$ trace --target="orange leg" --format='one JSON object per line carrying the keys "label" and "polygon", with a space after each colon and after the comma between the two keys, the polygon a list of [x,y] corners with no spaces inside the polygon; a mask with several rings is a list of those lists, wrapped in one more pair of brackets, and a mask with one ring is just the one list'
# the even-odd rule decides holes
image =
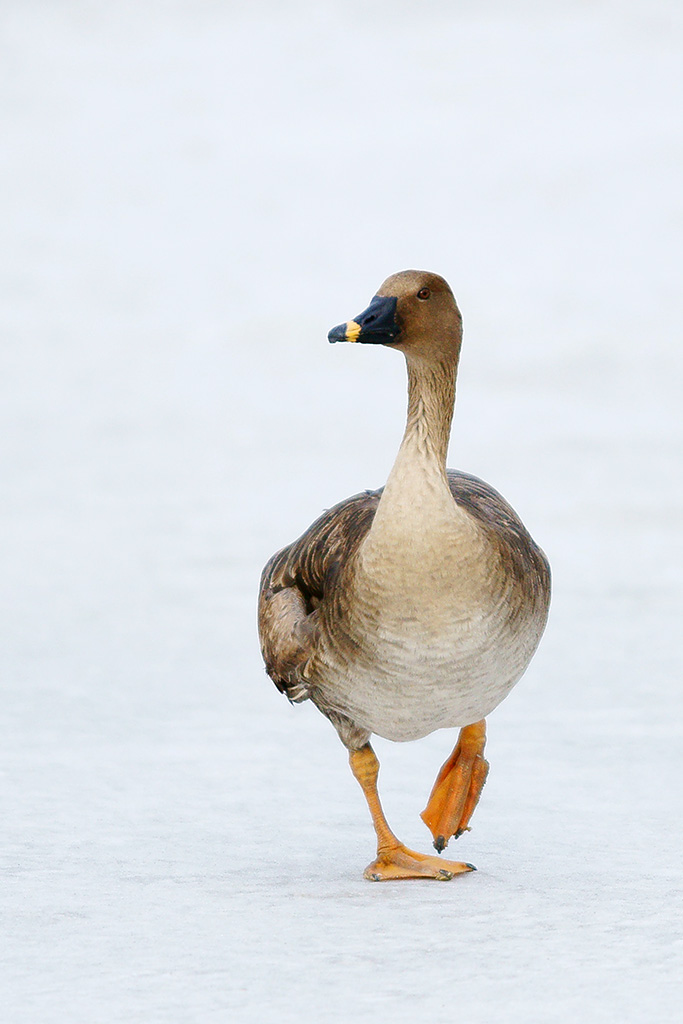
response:
{"label": "orange leg", "polygon": [[477,804],[488,774],[489,765],[483,756],[486,738],[486,724],[484,720],[462,728],[455,750],[442,767],[436,780],[427,805],[421,816],[433,834],[435,848],[439,853],[446,847],[451,836],[457,838],[467,829],[470,818]]}
{"label": "orange leg", "polygon": [[382,881],[409,878],[428,878],[440,880],[450,880],[454,875],[475,870],[474,866],[467,863],[443,861],[436,857],[419,854],[405,847],[392,832],[383,813],[377,789],[379,762],[369,742],[359,750],[350,752],[350,764],[352,772],[362,788],[370,810],[377,837],[377,859],[365,869],[364,878],[373,881]]}

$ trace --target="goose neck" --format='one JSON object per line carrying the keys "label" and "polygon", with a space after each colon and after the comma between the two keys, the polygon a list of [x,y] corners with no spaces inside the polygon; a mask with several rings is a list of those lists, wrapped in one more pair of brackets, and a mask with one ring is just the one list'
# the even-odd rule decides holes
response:
{"label": "goose neck", "polygon": [[415,359],[409,359],[407,364],[408,370],[408,406],[406,427],[399,455],[426,460],[440,468],[445,476],[447,454],[455,400],[456,366],[445,362],[428,363]]}

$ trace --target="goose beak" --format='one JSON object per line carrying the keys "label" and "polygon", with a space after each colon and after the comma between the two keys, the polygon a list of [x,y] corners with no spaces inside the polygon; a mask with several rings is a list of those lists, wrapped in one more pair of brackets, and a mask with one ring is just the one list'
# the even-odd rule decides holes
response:
{"label": "goose beak", "polygon": [[354,342],[380,344],[395,344],[399,338],[400,330],[396,316],[397,298],[375,296],[366,310],[353,320],[335,327],[328,334],[329,343],[346,342]]}

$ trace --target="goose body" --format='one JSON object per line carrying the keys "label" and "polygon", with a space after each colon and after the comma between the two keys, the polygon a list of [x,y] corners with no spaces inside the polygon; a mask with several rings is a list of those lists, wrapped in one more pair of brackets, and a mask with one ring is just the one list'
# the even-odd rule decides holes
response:
{"label": "goose body", "polygon": [[[447,283],[437,275],[410,271],[389,278],[364,314],[330,333],[330,340],[366,340],[403,350],[408,364],[409,400],[405,435],[385,488],[353,496],[322,515],[296,542],[274,555],[263,571],[259,605],[259,631],[267,672],[293,702],[310,698],[332,722],[351,754],[351,765],[368,798],[378,834],[378,861],[367,869],[367,877],[441,877],[451,869],[433,867],[443,862],[407,851],[418,866],[396,868],[397,853],[382,868],[378,819],[363,773],[374,756],[368,740],[373,733],[397,742],[417,739],[443,727],[461,727],[461,743],[483,732],[483,720],[504,699],[526,668],[541,638],[549,607],[550,579],[548,563],[511,507],[492,487],[473,476],[446,470],[445,462],[455,395],[455,382],[461,335],[460,316]],[[435,789],[425,815],[436,820],[435,844],[439,850],[461,829],[462,817],[435,813],[453,789],[459,771],[456,761]],[[483,771],[483,739],[476,740],[480,747],[471,760]],[[459,783],[466,804],[472,778]]]}
{"label": "goose body", "polygon": [[[377,529],[372,520],[359,548],[342,567],[332,616],[317,613],[317,637],[310,658],[303,667],[307,695],[342,724],[347,719],[363,732],[396,741],[415,740],[440,728],[464,726],[485,717],[501,702],[524,671],[544,629],[546,609],[542,594],[532,593],[532,578],[523,574],[529,593],[516,595],[508,567],[484,517],[487,510],[504,508],[509,524],[510,563],[514,544],[524,528],[498,494],[478,479],[451,472],[448,476],[450,505],[441,528],[425,535],[418,522],[402,524],[415,538]],[[380,508],[384,497],[381,491],[351,499],[332,511],[331,518],[341,523],[354,506]],[[530,553],[529,563],[543,577],[542,556]],[[298,543],[316,545],[316,527]]]}

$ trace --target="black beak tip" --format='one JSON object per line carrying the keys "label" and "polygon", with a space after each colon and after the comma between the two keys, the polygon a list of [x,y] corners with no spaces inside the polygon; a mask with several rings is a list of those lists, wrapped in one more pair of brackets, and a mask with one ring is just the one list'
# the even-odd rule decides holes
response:
{"label": "black beak tip", "polygon": [[333,327],[328,334],[328,339],[329,343],[333,344],[338,342],[342,342],[346,340],[346,323]]}

